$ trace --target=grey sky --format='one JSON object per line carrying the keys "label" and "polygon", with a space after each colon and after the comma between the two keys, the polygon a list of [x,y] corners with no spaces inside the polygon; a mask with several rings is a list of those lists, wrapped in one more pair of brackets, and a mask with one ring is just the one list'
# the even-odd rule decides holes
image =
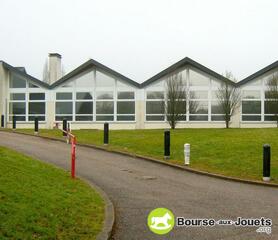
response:
{"label": "grey sky", "polygon": [[94,59],[139,82],[143,81],[184,57],[187,56],[222,74],[225,70],[231,70],[238,79],[243,78],[278,59],[278,0],[235,0],[231,1],[221,0],[202,1],[198,0],[187,1],[183,0],[119,0],[115,1],[73,0],[27,0],[23,1],[7,0],[0,0],[0,59],[6,61],[15,66],[25,66],[29,74],[41,79],[43,65],[49,52],[57,52],[63,55],[63,63],[67,73],[90,58]]}

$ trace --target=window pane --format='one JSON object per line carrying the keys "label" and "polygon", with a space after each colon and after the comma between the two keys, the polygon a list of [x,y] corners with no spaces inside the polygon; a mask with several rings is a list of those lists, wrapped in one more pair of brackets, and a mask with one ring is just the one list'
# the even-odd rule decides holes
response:
{"label": "window pane", "polygon": [[29,102],[29,114],[45,114],[45,102]]}
{"label": "window pane", "polygon": [[[16,119],[16,121],[26,121],[25,116],[18,116],[17,114]],[[9,121],[13,121],[13,116],[9,116]]]}
{"label": "window pane", "polygon": [[45,116],[29,116],[28,119],[29,117],[29,121],[34,121],[36,117],[37,117],[39,121],[45,121]]}
{"label": "window pane", "polygon": [[94,71],[93,71],[86,73],[76,79],[76,87],[83,88],[88,88],[93,87]]}
{"label": "window pane", "polygon": [[134,92],[118,92],[118,99],[134,99]]}
{"label": "window pane", "polygon": [[278,101],[266,101],[264,102],[265,108],[265,114],[278,114]]}
{"label": "window pane", "polygon": [[264,117],[265,121],[277,121],[278,116],[267,116],[265,115]]}
{"label": "window pane", "polygon": [[164,101],[147,101],[146,104],[146,113],[149,114],[164,114],[165,111],[164,106]]}
{"label": "window pane", "polygon": [[93,114],[93,102],[76,102],[76,114]]}
{"label": "window pane", "polygon": [[114,112],[114,102],[106,101],[104,102],[97,102],[96,105],[96,114],[113,114]]}
{"label": "window pane", "polygon": [[261,98],[261,94],[260,91],[250,90],[244,90],[243,93],[243,98],[248,99],[259,99]]}
{"label": "window pane", "polygon": [[218,104],[220,103],[216,101],[212,101],[211,104],[211,113],[214,114],[223,114],[223,111],[220,104]]}
{"label": "window pane", "polygon": [[115,82],[114,78],[110,77],[110,76],[99,71],[96,71],[96,83],[97,87],[114,87],[115,83]]}
{"label": "window pane", "polygon": [[131,116],[121,115],[117,115],[117,121],[134,121],[135,120],[135,116]]}
{"label": "window pane", "polygon": [[76,99],[78,100],[93,99],[92,94],[89,92],[77,92],[76,95]]}
{"label": "window pane", "polygon": [[206,115],[190,115],[189,120],[192,121],[208,121],[208,116]]}
{"label": "window pane", "polygon": [[56,99],[59,100],[71,100],[72,98],[72,93],[70,92],[59,92],[61,93],[56,93]]}
{"label": "window pane", "polygon": [[72,115],[58,116],[56,114],[55,119],[57,121],[63,121],[64,119],[70,121],[72,121]]}
{"label": "window pane", "polygon": [[96,120],[99,121],[113,121],[114,120],[114,116],[112,115],[106,116],[108,115],[98,115],[97,117],[96,115]]}
{"label": "window pane", "polygon": [[278,94],[277,90],[273,90],[275,91],[265,91],[265,98],[268,99],[278,99]]}
{"label": "window pane", "polygon": [[80,116],[76,115],[76,121],[92,121],[93,120],[93,116],[89,116],[85,115],[86,116]]}
{"label": "window pane", "polygon": [[[177,121],[186,121],[186,115],[182,115],[178,117]],[[166,119],[168,120],[171,118],[168,116],[166,116]]]}
{"label": "window pane", "polygon": [[117,113],[120,114],[134,114],[135,112],[135,102],[117,102]]}
{"label": "window pane", "polygon": [[190,91],[190,98],[193,99],[207,99],[208,97],[208,91]]}
{"label": "window pane", "polygon": [[10,100],[25,100],[25,93],[11,93],[10,96]]}
{"label": "window pane", "polygon": [[23,78],[18,75],[14,74],[11,74],[10,87],[11,88],[26,88],[26,82]]}
{"label": "window pane", "polygon": [[45,93],[30,93],[29,95],[29,99],[32,100],[45,100]]}
{"label": "window pane", "polygon": [[17,114],[25,114],[25,102],[10,102],[9,109],[9,113],[12,114],[16,115]]}
{"label": "window pane", "polygon": [[208,78],[205,76],[195,71],[191,70],[189,70],[190,86],[209,86],[209,78]]}
{"label": "window pane", "polygon": [[148,91],[147,94],[147,99],[164,99],[164,92],[158,91]]}
{"label": "window pane", "polygon": [[29,88],[37,88],[39,87],[29,82]]}
{"label": "window pane", "polygon": [[146,118],[147,121],[164,121],[164,115],[147,115]]}
{"label": "window pane", "polygon": [[63,85],[62,88],[66,88],[73,87],[73,82],[69,82],[69,83]]}
{"label": "window pane", "polygon": [[189,112],[192,114],[207,114],[208,112],[208,102],[202,101],[190,101],[189,104]]}
{"label": "window pane", "polygon": [[167,112],[169,113],[173,113],[186,114],[186,109],[187,105],[186,101],[178,101],[174,102],[168,101],[167,108]]}
{"label": "window pane", "polygon": [[97,99],[105,99],[103,100],[108,99],[113,99],[113,92],[111,91],[107,92],[98,92],[96,93],[97,97]]}
{"label": "window pane", "polygon": [[243,121],[261,121],[261,116],[260,116],[253,115],[255,116],[251,115],[246,116],[248,115],[243,115],[242,118]]}
{"label": "window pane", "polygon": [[260,114],[261,112],[261,101],[242,101],[242,113],[245,114]]}
{"label": "window pane", "polygon": [[56,102],[56,114],[72,114],[73,110],[72,109],[72,102]]}
{"label": "window pane", "polygon": [[211,115],[211,120],[214,121],[225,121],[225,116],[223,115]]}

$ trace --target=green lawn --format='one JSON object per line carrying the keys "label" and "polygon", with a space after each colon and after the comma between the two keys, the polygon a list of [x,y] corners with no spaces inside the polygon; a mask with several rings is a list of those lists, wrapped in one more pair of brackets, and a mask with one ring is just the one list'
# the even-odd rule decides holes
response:
{"label": "green lawn", "polygon": [[95,239],[97,234],[101,231],[104,218],[104,203],[100,196],[87,184],[80,180],[72,180],[67,172],[5,148],[0,147],[0,239]]}
{"label": "green lawn", "polygon": [[[183,146],[185,142],[191,144],[191,163],[190,167],[210,172],[247,179],[261,180],[262,174],[262,149],[264,143],[271,143],[272,159],[272,181],[278,183],[278,128],[269,128],[267,129],[180,129],[171,131],[171,162],[179,164],[183,164],[184,160]],[[120,150],[163,159],[163,130],[115,130],[110,132],[110,144],[108,148]],[[95,130],[77,130],[72,132],[76,134],[78,143],[83,143],[99,145],[103,145],[103,131]],[[61,131],[57,130],[41,130],[40,134],[42,135],[61,138]],[[33,130],[16,130],[33,133]]]}

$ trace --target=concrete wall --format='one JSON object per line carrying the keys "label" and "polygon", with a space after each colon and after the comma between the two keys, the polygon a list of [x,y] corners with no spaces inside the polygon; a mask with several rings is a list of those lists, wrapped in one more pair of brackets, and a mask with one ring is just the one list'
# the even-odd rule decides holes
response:
{"label": "concrete wall", "polygon": [[0,116],[3,115],[5,116],[5,126],[7,122],[7,107],[8,90],[9,72],[5,69],[4,68],[0,62]]}

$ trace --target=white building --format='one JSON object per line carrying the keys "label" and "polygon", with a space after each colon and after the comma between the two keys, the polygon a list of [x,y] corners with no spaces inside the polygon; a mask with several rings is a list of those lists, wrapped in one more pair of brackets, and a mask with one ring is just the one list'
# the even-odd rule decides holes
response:
{"label": "white building", "polygon": [[239,82],[235,83],[189,58],[185,58],[159,73],[148,80],[140,84],[103,65],[92,59],[86,62],[63,77],[61,77],[61,55],[52,52],[49,56],[49,85],[27,74],[24,68],[13,67],[4,61],[0,61],[0,114],[4,116],[6,128],[12,126],[12,115],[16,116],[18,128],[34,128],[34,116],[39,117],[41,128],[52,128],[63,119],[70,120],[72,129],[88,129],[103,128],[103,122],[110,122],[110,129],[136,129],[165,128],[169,127],[165,117],[164,110],[161,103],[165,100],[165,81],[171,74],[178,73],[182,75],[185,84],[194,97],[188,101],[198,101],[197,108],[194,112],[190,112],[189,108],[185,109],[186,116],[176,127],[181,128],[191,127],[202,128],[224,127],[223,115],[219,111],[216,95],[219,86],[224,82],[234,85],[240,89],[242,94],[242,101],[231,121],[231,127],[275,127],[274,113],[269,110],[265,92],[267,88],[266,84],[269,78],[278,71],[278,61],[264,68]]}

